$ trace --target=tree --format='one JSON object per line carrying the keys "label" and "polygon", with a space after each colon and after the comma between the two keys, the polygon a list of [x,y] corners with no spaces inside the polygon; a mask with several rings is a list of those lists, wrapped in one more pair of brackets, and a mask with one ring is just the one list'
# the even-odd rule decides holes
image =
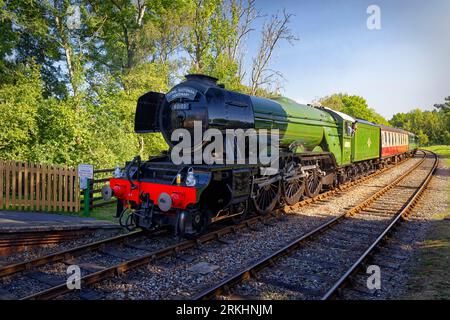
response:
{"label": "tree", "polygon": [[390,121],[391,125],[401,128],[414,133],[420,137],[421,136],[424,144],[450,144],[450,116],[448,112],[445,108],[440,107],[432,111],[423,111],[417,108],[407,113],[399,113],[394,115]]}
{"label": "tree", "polygon": [[54,34],[52,31],[47,2],[39,1],[28,1],[20,0],[8,1],[3,1],[0,7],[0,60],[0,74],[2,75],[0,79],[0,84],[10,84],[14,82],[14,78],[16,71],[21,69],[23,64],[27,64],[31,58],[40,66],[41,79],[44,83],[44,96],[56,96],[61,98],[67,95],[66,80],[60,67],[56,63],[62,60],[62,52],[54,38]]}
{"label": "tree", "polygon": [[380,115],[373,109],[368,107],[367,101],[363,98],[359,96],[353,95],[352,96],[345,94],[340,93],[338,94],[334,94],[323,98],[318,101],[322,105],[330,108],[347,114],[355,118],[363,119],[375,123],[387,125],[388,121]]}
{"label": "tree", "polygon": [[38,130],[35,115],[42,101],[42,85],[40,76],[39,67],[35,62],[32,61],[27,65],[20,64],[18,69],[13,73],[14,83],[3,85],[0,89],[0,123],[7,124],[7,129],[0,130],[0,158],[5,159],[26,160],[30,158],[32,152],[30,147],[35,144],[37,138]]}
{"label": "tree", "polygon": [[[92,163],[97,166],[111,166],[125,162],[138,153],[143,157],[162,151],[168,147],[160,134],[137,135],[133,130],[135,108],[138,97],[149,91],[167,92],[186,70],[205,73],[218,78],[228,89],[249,93],[252,89],[244,84],[247,77],[243,62],[245,40],[254,29],[253,22],[264,15],[256,8],[256,0],[113,0],[109,1],[91,0],[0,0],[0,121],[8,124],[8,129],[0,132],[0,158],[72,165],[82,162]],[[256,95],[271,96],[266,90],[271,79],[269,66],[273,51],[280,39],[290,39],[288,26],[289,15],[283,11],[284,16],[275,15],[266,26],[266,46],[270,46],[269,55],[262,55],[260,78],[262,82],[257,85]]]}
{"label": "tree", "polygon": [[157,61],[164,64],[170,63],[170,59],[179,51],[181,50],[189,27],[189,15],[190,7],[189,2],[181,1],[168,1],[161,0],[159,1],[152,1],[151,13],[152,17],[152,23],[154,27],[153,40],[155,49],[155,53],[151,60],[153,62]]}
{"label": "tree", "polygon": [[447,116],[450,112],[450,96],[449,96],[445,98],[446,103],[436,104],[433,106],[439,110],[443,110],[446,115],[447,113]]}
{"label": "tree", "polygon": [[269,68],[269,64],[277,44],[282,40],[286,40],[289,44],[293,44],[298,39],[289,27],[290,20],[293,15],[288,13],[283,9],[282,15],[277,14],[273,15],[270,20],[265,22],[261,34],[260,44],[257,55],[253,59],[251,75],[251,94],[256,94],[261,87],[275,84],[278,77],[282,77],[281,73]]}
{"label": "tree", "polygon": [[420,130],[419,131],[417,135],[419,139],[419,144],[423,146],[429,145],[428,144],[429,140],[428,136],[424,133],[422,132],[424,131]]}
{"label": "tree", "polygon": [[257,19],[264,16],[260,10],[256,9],[255,2],[257,0],[247,0],[246,4],[244,5],[242,0],[239,1],[231,0],[231,12],[232,14],[231,19],[237,28],[236,32],[228,48],[228,56],[233,60],[238,62],[238,73],[240,82],[243,83],[245,75],[246,74],[243,65],[244,51],[245,49],[244,42],[252,31],[254,31],[253,24]]}
{"label": "tree", "polygon": [[221,3],[213,0],[193,0],[193,7],[191,10],[191,24],[189,34],[185,42],[185,49],[191,59],[192,63],[191,70],[196,73],[200,73],[204,72],[204,68],[212,47],[210,40],[210,27],[213,21],[214,15]]}
{"label": "tree", "polygon": [[327,96],[320,99],[317,102],[322,105],[337,111],[342,111],[344,108],[344,104],[342,100],[342,98],[343,94],[332,94],[334,95]]}

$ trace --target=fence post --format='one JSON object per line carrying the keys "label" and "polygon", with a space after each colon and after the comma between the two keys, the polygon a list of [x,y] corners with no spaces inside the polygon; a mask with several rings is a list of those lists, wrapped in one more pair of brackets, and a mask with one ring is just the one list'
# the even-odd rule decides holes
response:
{"label": "fence post", "polygon": [[84,205],[83,209],[84,213],[85,216],[89,216],[90,202],[90,179],[87,179],[87,182],[86,187],[84,190]]}

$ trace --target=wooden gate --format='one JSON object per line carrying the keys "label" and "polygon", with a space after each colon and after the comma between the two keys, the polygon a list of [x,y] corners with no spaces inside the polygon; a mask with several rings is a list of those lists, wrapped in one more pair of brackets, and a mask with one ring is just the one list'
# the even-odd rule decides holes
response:
{"label": "wooden gate", "polygon": [[60,166],[26,163],[27,162],[5,161],[0,160],[0,209],[40,211],[55,211],[78,212],[80,208],[79,193],[80,195],[77,171],[75,168],[70,168],[66,166]]}

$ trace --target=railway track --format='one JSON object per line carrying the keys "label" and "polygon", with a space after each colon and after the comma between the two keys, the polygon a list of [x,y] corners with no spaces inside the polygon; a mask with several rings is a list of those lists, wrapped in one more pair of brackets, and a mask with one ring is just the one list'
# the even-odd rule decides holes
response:
{"label": "railway track", "polygon": [[[119,258],[125,261],[107,267],[101,266],[94,263],[81,263],[70,259],[65,261],[66,266],[75,264],[85,269],[88,273],[80,278],[83,288],[98,282],[103,279],[120,275],[127,271],[153,262],[164,257],[176,254],[182,251],[198,247],[205,243],[213,241],[221,241],[220,237],[223,235],[236,232],[240,230],[248,228],[257,223],[264,223],[275,216],[272,215],[267,216],[251,218],[238,225],[229,226],[215,230],[194,240],[185,240],[168,246],[164,246],[155,249],[155,245],[143,244],[133,244],[127,243],[125,246],[142,251],[134,256],[130,254],[129,250],[122,255],[119,248],[99,251]],[[64,281],[59,284],[29,295],[19,298],[24,300],[51,299],[71,292]]]}
{"label": "railway track", "polygon": [[[336,297],[351,277],[402,219],[406,219],[411,210],[417,202],[430,180],[438,164],[438,159],[435,153],[428,153],[432,157],[427,159],[427,153],[423,151],[424,158],[399,177],[364,201],[307,233],[295,239],[281,249],[255,262],[251,265],[230,275],[222,281],[192,296],[194,300],[204,299],[255,298],[262,290],[271,291],[286,298],[301,299],[328,299]],[[280,273],[289,279],[279,280]],[[247,287],[233,289],[244,283]]]}
{"label": "railway track", "polygon": [[66,241],[74,240],[78,238],[93,235],[96,231],[92,229],[79,229],[77,230],[64,230],[44,231],[40,230],[36,231],[12,232],[5,232],[0,234],[0,256],[2,256],[18,252],[24,251],[30,248],[35,247],[43,246],[51,244],[57,244]]}
{"label": "railway track", "polygon": [[[45,284],[44,288],[30,294],[24,294],[14,298],[29,299],[52,299],[70,292],[64,278],[38,271],[50,264],[60,263],[65,267],[74,263],[81,267],[83,275],[81,279],[82,287],[84,288],[106,278],[119,275],[127,271],[152,262],[167,256],[173,255],[185,250],[191,249],[212,241],[221,241],[222,236],[245,229],[252,228],[252,225],[259,223],[267,223],[277,214],[263,217],[253,217],[238,225],[228,226],[211,232],[195,240],[188,240],[180,242],[175,242],[169,245],[165,242],[159,246],[145,242],[146,235],[142,232],[136,232],[99,241],[32,260],[0,268],[0,278],[15,276],[19,274]],[[346,184],[340,187],[321,194],[314,198],[301,201],[297,205],[283,208],[281,212],[288,212],[318,201],[322,201],[338,193],[343,192],[365,181],[381,174],[390,169],[389,167]],[[104,265],[98,262],[105,255],[117,258],[116,264]],[[95,255],[91,261],[83,262],[82,256],[89,255]],[[161,236],[165,233],[162,231],[151,236]],[[127,250],[123,250],[126,246]]]}

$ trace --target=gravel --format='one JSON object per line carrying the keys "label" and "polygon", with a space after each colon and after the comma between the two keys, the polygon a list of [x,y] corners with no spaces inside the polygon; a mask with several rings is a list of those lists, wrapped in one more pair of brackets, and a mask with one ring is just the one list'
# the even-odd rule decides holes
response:
{"label": "gravel", "polygon": [[[323,201],[312,204],[290,213],[274,223],[251,226],[257,230],[247,230],[221,237],[222,242],[210,242],[197,249],[191,249],[159,260],[146,266],[132,270],[121,276],[107,279],[87,288],[83,288],[82,292],[91,291],[97,292],[99,297],[105,299],[169,299],[190,298],[194,294],[225,278],[229,274],[246,266],[268,254],[277,250],[294,238],[316,227],[366,198],[393,180],[420,160],[416,158],[401,164],[385,173]],[[42,284],[37,284],[26,277],[10,277],[0,281],[0,288],[18,290],[14,293],[27,294],[43,288]],[[306,298],[297,292],[276,291],[268,288],[266,283],[252,282],[252,289],[258,288],[259,298],[299,299]],[[124,260],[104,253],[95,252],[77,258],[76,262],[92,263],[109,267]],[[146,245],[149,251],[159,249],[175,243],[176,240],[170,237],[162,237],[153,239],[139,240],[139,246]],[[67,264],[57,263],[39,269],[53,275],[65,274]],[[288,259],[283,267],[288,268],[305,257],[310,259],[318,252],[311,250],[303,252],[306,256],[295,259]],[[214,271],[206,273],[192,271],[200,262]],[[321,277],[326,276],[326,265],[322,273],[312,278],[312,287],[319,285]],[[144,251],[127,248],[122,248],[124,254],[142,255]],[[79,293],[75,292],[61,297],[63,299],[80,299]],[[29,259],[30,257],[25,254],[16,256],[16,259]],[[287,273],[279,272],[277,277],[283,280]],[[332,245],[333,237],[323,240]],[[38,251],[29,254],[33,257],[39,255]],[[28,280],[31,284],[25,290]],[[58,246],[57,251],[65,247]],[[379,216],[372,219],[381,219]],[[241,287],[245,289],[246,284]]]}
{"label": "gravel", "polygon": [[[375,214],[370,210],[365,210],[354,216],[345,220],[304,245],[291,256],[283,259],[273,267],[264,270],[258,274],[258,279],[262,278],[267,285],[261,285],[261,281],[250,281],[244,288],[238,286],[234,293],[246,297],[252,297],[276,299],[280,297],[284,299],[316,299],[321,297],[354,262],[367,247],[388,224],[393,216],[383,211],[387,208],[394,212],[402,208],[402,203],[408,199],[412,191],[410,186],[418,186],[428,171],[427,169],[418,169],[414,174],[407,177],[398,185],[373,203],[370,207],[379,209],[384,212]],[[351,229],[360,231],[360,225],[370,226],[373,231],[377,230],[376,234],[371,233],[363,239],[359,234],[355,237]],[[426,164],[430,166],[432,161],[428,160]]]}
{"label": "gravel", "polygon": [[[48,288],[49,284],[44,281],[38,281],[29,275],[41,275],[45,272],[44,280],[48,275],[51,280],[56,280],[55,284],[64,283],[67,278],[67,269],[70,264],[75,264],[80,266],[82,276],[95,271],[91,268],[102,267],[110,267],[125,261],[129,258],[142,256],[150,251],[164,248],[177,242],[173,237],[166,236],[162,236],[158,238],[150,238],[143,236],[134,239],[128,242],[129,245],[138,245],[146,248],[146,250],[141,250],[127,246],[115,245],[110,245],[100,250],[89,252],[62,262],[51,263],[32,270],[31,273],[25,272],[16,274],[0,279],[0,291],[5,291],[18,298],[26,296]],[[105,237],[99,237],[95,238],[91,238],[89,242],[82,238],[78,241],[72,241],[63,245],[59,245],[57,251],[67,249],[104,238]],[[31,257],[37,257],[39,253],[35,251]],[[71,298],[77,298],[76,294]]]}
{"label": "gravel", "polygon": [[[256,230],[250,230],[228,235],[222,238],[230,244],[214,242],[203,245],[201,250],[188,250],[182,254],[191,259],[182,259],[178,257],[168,257],[146,267],[133,270],[127,273],[125,277],[107,279],[95,285],[95,290],[103,293],[105,299],[169,299],[190,298],[194,294],[221,280],[231,273],[280,248],[295,237],[308,231],[342,212],[347,208],[363,200],[403,173],[407,169],[417,163],[418,159],[413,159],[400,165],[381,175],[363,183],[327,200],[304,207],[297,212],[293,212],[285,216],[283,220],[271,225],[258,225]],[[220,267],[207,275],[191,272],[193,265],[204,262]]]}
{"label": "gravel", "polygon": [[[427,234],[432,226],[430,222],[434,216],[448,211],[449,206],[448,199],[450,178],[448,174],[449,167],[445,166],[444,162],[440,161],[439,166],[419,202],[412,211],[408,221],[402,223],[396,231],[389,239],[382,248],[373,258],[371,264],[379,265],[381,270],[381,290],[368,290],[366,286],[367,274],[363,272],[358,273],[355,278],[356,286],[350,290],[344,291],[343,299],[363,299],[370,300],[401,299],[407,289],[408,281],[413,274],[415,268],[419,262],[418,248],[423,241],[427,238]],[[423,275],[425,282],[427,275]]]}
{"label": "gravel", "polygon": [[27,249],[26,251],[14,253],[9,255],[4,256],[0,256],[0,266],[3,266],[11,264],[30,260],[50,254],[66,250],[97,241],[111,237],[123,233],[122,229],[109,229],[107,230],[100,230],[92,234],[84,236],[74,240],[65,241],[58,243],[49,244],[33,248]]}

